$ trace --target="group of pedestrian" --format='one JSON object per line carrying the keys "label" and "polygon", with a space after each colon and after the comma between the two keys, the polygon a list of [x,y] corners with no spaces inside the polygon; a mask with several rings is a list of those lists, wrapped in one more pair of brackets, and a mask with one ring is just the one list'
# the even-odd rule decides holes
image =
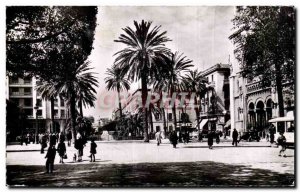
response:
{"label": "group of pedestrian", "polygon": [[[49,145],[46,156],[44,157],[48,160],[46,160],[46,173],[52,173],[54,168],[54,164],[56,153],[57,152],[59,156],[60,160],[59,163],[64,163],[64,159],[68,158],[67,157],[67,150],[65,142],[65,135],[62,133],[58,134],[51,134],[49,137]],[[77,154],[78,160],[76,161],[81,162],[82,160],[84,147],[87,143],[85,138],[82,134],[78,132],[76,136],[76,140],[75,141],[74,146],[77,150]],[[97,145],[95,142],[94,138],[91,139],[90,150],[90,162],[95,162],[95,155],[97,152],[96,147],[97,149]],[[73,137],[69,138],[67,133],[67,143],[70,147],[72,138]],[[57,145],[57,149],[55,148],[57,141],[58,137],[59,141]],[[42,149],[44,150],[43,146]]]}

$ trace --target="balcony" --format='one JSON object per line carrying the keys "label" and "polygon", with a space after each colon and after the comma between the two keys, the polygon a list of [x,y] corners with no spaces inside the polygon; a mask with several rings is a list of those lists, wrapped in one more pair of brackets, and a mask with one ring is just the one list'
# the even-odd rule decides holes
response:
{"label": "balcony", "polygon": [[19,96],[32,97],[32,92],[10,92],[10,96],[14,96],[19,97]]}

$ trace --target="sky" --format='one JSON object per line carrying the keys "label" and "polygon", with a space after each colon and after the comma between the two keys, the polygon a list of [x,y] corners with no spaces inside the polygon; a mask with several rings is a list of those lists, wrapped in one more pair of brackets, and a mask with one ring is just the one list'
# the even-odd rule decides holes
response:
{"label": "sky", "polygon": [[[92,68],[93,66],[100,85],[97,89],[97,100],[94,108],[83,109],[86,116],[92,115],[97,119],[106,117],[111,118],[114,107],[107,108],[103,107],[103,103],[100,101],[107,92],[105,85],[106,69],[111,67],[115,59],[114,54],[118,51],[124,48],[124,44],[113,42],[123,33],[122,28],[128,26],[134,29],[133,21],[135,20],[139,22],[143,20],[152,21],[152,26],[161,26],[161,31],[167,31],[167,37],[173,40],[165,45],[172,50],[172,52],[178,51],[186,56],[193,61],[194,67],[201,71],[206,69],[218,63],[228,64],[229,60],[229,56],[232,52],[232,43],[228,38],[232,31],[233,26],[231,20],[234,16],[234,6],[228,6],[162,6],[106,6],[102,7],[98,7],[97,24],[95,33],[94,48],[89,58]],[[133,92],[137,87],[137,83],[132,86],[130,91]]]}

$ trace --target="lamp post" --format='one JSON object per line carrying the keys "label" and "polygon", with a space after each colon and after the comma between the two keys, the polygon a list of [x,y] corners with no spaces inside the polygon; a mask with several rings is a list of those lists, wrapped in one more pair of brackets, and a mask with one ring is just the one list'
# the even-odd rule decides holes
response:
{"label": "lamp post", "polygon": [[37,103],[34,108],[36,113],[36,123],[35,136],[35,143],[37,144],[38,143],[37,139],[38,131],[38,119],[37,121],[38,112],[37,114],[39,107]]}

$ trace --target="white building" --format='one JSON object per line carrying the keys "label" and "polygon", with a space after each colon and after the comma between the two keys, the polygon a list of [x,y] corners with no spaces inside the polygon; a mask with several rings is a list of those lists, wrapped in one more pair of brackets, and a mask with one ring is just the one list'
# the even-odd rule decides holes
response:
{"label": "white building", "polygon": [[58,97],[54,100],[54,114],[55,124],[54,126],[55,130],[53,130],[51,118],[51,105],[50,101],[42,99],[38,92],[35,89],[37,81],[35,78],[25,77],[24,79],[16,77],[6,77],[6,87],[7,85],[6,95],[7,99],[14,102],[20,109],[24,111],[29,121],[29,126],[22,129],[26,132],[35,132],[37,124],[38,128],[38,132],[42,133],[48,131],[48,132],[52,131],[59,132],[64,131],[66,124],[67,109],[65,101],[62,98]]}

